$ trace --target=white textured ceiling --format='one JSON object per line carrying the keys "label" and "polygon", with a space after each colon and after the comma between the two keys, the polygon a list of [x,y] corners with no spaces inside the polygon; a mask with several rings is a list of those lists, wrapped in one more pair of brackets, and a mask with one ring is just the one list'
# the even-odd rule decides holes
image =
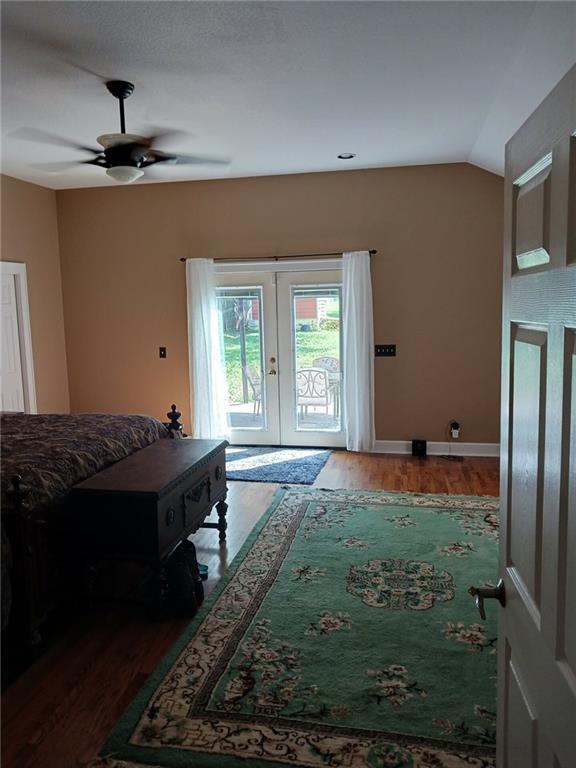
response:
{"label": "white textured ceiling", "polygon": [[[277,174],[400,165],[468,161],[501,174],[505,142],[576,60],[576,2],[347,2],[2,2],[2,156],[4,173],[52,188],[115,185],[100,168],[85,166],[56,175],[33,168],[41,162],[90,158],[80,151],[25,141],[13,135],[23,128],[43,129],[93,146],[98,135],[118,131],[117,103],[102,85],[104,79],[128,79],[137,85],[126,105],[127,130],[136,133],[155,127],[175,127],[190,134],[159,148],[164,150],[231,157],[229,167],[158,167],[141,182]],[[340,152],[356,152],[356,159],[346,162],[336,159]]]}

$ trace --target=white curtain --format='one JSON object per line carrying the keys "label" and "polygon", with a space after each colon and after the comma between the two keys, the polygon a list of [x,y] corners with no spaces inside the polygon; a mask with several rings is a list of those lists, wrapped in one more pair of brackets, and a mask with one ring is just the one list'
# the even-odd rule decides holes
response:
{"label": "white curtain", "polygon": [[216,304],[214,262],[210,259],[187,259],[186,264],[189,358],[193,426],[192,437],[211,439],[223,437],[227,434],[225,378]]}
{"label": "white curtain", "polygon": [[348,451],[373,451],[375,437],[374,420],[374,342],[372,293],[370,269],[370,254],[366,251],[343,253],[343,363],[345,402],[344,411]]}

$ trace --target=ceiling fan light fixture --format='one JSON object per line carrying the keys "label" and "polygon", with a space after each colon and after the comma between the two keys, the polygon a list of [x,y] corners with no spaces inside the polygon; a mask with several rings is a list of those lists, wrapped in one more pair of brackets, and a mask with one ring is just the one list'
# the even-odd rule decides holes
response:
{"label": "ceiling fan light fixture", "polygon": [[124,184],[132,183],[144,175],[144,170],[131,166],[115,166],[106,170],[106,174],[119,183]]}

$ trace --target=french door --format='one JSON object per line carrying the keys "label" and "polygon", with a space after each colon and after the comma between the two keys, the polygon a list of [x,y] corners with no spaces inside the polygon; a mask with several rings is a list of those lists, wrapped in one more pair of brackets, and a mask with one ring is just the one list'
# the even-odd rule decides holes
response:
{"label": "french door", "polygon": [[274,273],[219,275],[217,290],[217,300],[226,378],[227,406],[227,420],[230,434],[229,441],[238,444],[280,445],[278,370],[278,351],[276,301],[276,282]]}
{"label": "french door", "polygon": [[227,384],[227,415],[232,444],[246,444],[336,447],[345,445],[342,412],[343,392],[341,306],[341,270],[277,272],[273,271],[230,273],[218,275],[217,297]]}

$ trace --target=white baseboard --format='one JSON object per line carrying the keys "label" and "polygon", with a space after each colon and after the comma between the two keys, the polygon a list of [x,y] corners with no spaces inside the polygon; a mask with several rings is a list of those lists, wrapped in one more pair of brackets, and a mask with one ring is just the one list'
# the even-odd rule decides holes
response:
{"label": "white baseboard", "polygon": [[[454,442],[435,442],[431,441],[427,443],[427,455],[436,455],[472,456],[481,457],[499,457],[500,451],[500,445],[497,443],[469,443],[453,441]],[[403,454],[411,454],[412,450],[412,446],[411,441],[398,441],[376,440],[374,444],[373,452],[378,453]]]}

